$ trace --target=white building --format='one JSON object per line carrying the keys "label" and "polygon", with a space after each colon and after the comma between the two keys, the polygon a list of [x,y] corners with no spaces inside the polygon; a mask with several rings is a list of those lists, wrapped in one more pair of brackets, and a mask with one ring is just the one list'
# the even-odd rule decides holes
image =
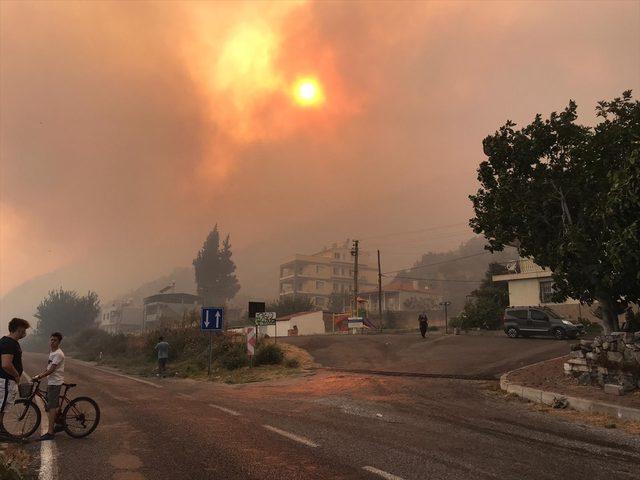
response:
{"label": "white building", "polygon": [[142,331],[143,311],[142,307],[131,305],[127,303],[115,303],[107,307],[105,307],[101,310],[100,319],[100,328],[112,334],[125,333],[133,333]]}

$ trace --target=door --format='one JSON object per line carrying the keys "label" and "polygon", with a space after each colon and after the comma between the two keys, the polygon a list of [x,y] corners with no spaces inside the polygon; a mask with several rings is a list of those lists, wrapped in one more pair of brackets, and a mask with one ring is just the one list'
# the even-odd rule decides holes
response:
{"label": "door", "polygon": [[540,310],[530,310],[530,329],[535,332],[539,334],[548,334],[550,329],[550,325],[548,315],[544,311]]}

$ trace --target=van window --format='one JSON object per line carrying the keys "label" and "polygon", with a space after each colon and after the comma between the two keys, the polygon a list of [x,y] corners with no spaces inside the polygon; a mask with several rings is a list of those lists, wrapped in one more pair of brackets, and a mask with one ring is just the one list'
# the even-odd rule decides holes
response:
{"label": "van window", "polygon": [[527,310],[513,310],[509,312],[509,315],[522,320],[526,320],[528,316],[527,314]]}
{"label": "van window", "polygon": [[532,310],[531,312],[531,316],[532,320],[548,320],[548,316],[543,312],[538,310]]}

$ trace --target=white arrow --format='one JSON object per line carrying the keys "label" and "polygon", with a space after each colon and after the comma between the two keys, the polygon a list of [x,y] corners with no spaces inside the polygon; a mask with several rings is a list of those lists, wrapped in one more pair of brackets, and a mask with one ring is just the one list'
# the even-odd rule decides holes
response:
{"label": "white arrow", "polygon": [[204,324],[207,329],[209,325],[209,310],[206,310],[205,313],[205,320]]}
{"label": "white arrow", "polygon": [[220,325],[220,312],[218,311],[217,310],[215,315],[216,321],[216,327],[219,327]]}

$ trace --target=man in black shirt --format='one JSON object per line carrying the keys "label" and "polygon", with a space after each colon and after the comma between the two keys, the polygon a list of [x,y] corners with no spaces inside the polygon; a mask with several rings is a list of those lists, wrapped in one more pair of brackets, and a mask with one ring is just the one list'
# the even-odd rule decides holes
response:
{"label": "man in black shirt", "polygon": [[26,330],[31,326],[26,320],[18,318],[14,318],[8,323],[9,335],[5,336],[0,339],[0,433],[5,432],[3,421],[4,414],[7,407],[13,404],[17,396],[19,380],[23,372],[22,359],[22,351],[18,341],[26,336]]}
{"label": "man in black shirt", "polygon": [[419,324],[422,337],[425,338],[428,328],[428,319],[427,314],[424,310],[418,317]]}

